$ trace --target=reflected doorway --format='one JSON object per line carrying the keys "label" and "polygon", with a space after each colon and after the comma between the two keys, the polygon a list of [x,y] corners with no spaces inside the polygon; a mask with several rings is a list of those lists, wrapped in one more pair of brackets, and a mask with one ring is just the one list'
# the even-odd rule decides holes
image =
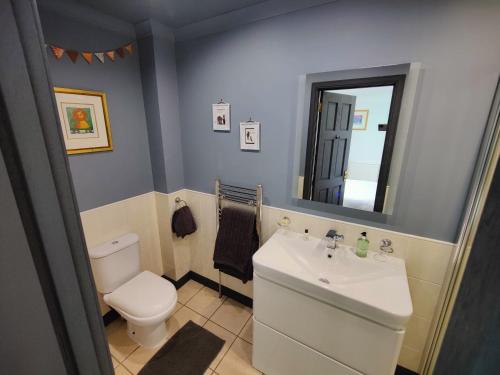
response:
{"label": "reflected doorway", "polygon": [[351,80],[314,83],[312,87],[311,104],[303,198],[324,203],[333,204],[366,211],[383,212],[385,199],[389,187],[388,182],[393,147],[397,128],[397,120],[400,108],[405,75],[378,77]]}

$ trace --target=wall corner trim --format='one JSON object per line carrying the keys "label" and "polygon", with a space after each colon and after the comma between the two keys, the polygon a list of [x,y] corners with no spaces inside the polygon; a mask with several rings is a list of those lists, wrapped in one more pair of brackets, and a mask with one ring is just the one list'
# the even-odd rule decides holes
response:
{"label": "wall corner trim", "polygon": [[173,42],[175,41],[174,33],[171,28],[153,19],[149,19],[134,25],[136,35],[137,39],[145,38],[151,36],[153,37],[166,39]]}

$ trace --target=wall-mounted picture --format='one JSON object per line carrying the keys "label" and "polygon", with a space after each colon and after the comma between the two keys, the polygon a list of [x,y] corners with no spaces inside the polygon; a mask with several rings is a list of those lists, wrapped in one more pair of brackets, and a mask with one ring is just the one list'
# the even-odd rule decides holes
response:
{"label": "wall-mounted picture", "polygon": [[367,109],[356,109],[354,113],[352,129],[355,130],[367,130],[368,118],[369,110]]}
{"label": "wall-mounted picture", "polygon": [[66,148],[68,154],[75,154],[108,151],[112,150],[112,139],[105,93],[101,92],[56,87],[54,89],[58,112]]}
{"label": "wall-mounted picture", "polygon": [[252,121],[250,122],[240,122],[240,149],[243,150],[260,151],[260,123]]}
{"label": "wall-mounted picture", "polygon": [[226,131],[226,132],[230,131],[230,103],[219,103],[217,104],[213,104],[213,130],[216,131]]}

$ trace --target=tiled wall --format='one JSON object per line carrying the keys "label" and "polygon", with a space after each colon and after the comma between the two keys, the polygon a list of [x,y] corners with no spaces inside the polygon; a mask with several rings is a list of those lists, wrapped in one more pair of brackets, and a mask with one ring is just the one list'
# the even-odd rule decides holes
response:
{"label": "tiled wall", "polygon": [[165,274],[171,278],[177,280],[190,271],[191,257],[189,236],[184,238],[178,238],[172,233],[171,226],[171,218],[176,208],[175,198],[178,197],[186,202],[188,201],[187,192],[185,189],[169,194],[155,192],[157,219],[158,217],[158,228],[162,252],[165,256],[164,262]]}
{"label": "tiled wall", "polygon": [[[409,285],[413,303],[414,313],[409,323],[399,361],[400,365],[417,372],[438,299],[446,269],[453,249],[453,244],[348,223],[311,215],[264,206],[262,229],[264,242],[277,230],[277,221],[284,216],[288,216],[291,220],[291,229],[298,232],[302,232],[307,228],[312,236],[321,237],[332,227],[345,236],[344,243],[354,246],[360,232],[367,231],[370,242],[370,250],[375,250],[382,237],[393,240],[394,255],[401,258],[405,258]],[[198,232],[189,237],[191,253],[191,270],[217,281],[218,275],[217,271],[213,269],[212,258],[216,232],[215,196],[209,194],[187,190],[186,198],[192,210],[198,225]],[[229,276],[223,275],[223,284],[248,296],[252,296],[252,283],[243,284],[239,281]]]}
{"label": "tiled wall", "polygon": [[[161,251],[156,211],[155,193],[151,192],[89,210],[81,212],[81,218],[88,249],[89,248],[110,240],[126,233],[133,232],[138,234],[140,239],[141,253],[141,264],[143,269],[149,270],[159,275],[164,273],[163,259],[167,258]],[[100,297],[100,302],[101,310],[103,314],[110,310]]]}
{"label": "tiled wall", "polygon": [[[214,195],[184,189],[170,194],[150,193],[81,213],[88,246],[94,245],[130,231],[138,233],[141,239],[141,258],[144,268],[159,274],[163,273],[177,280],[190,270],[218,282],[218,273],[213,267],[212,257],[216,235],[216,212]],[[283,216],[288,216],[291,220],[291,230],[302,232],[307,228],[312,236],[321,237],[332,227],[345,236],[344,243],[353,246],[361,231],[367,231],[370,242],[370,249],[374,251],[381,238],[391,238],[396,256],[405,259],[414,313],[409,323],[399,361],[401,365],[417,372],[427,338],[446,270],[453,248],[453,244],[348,223],[311,215],[264,206],[263,211],[263,241],[267,240],[277,228],[276,222]],[[197,232],[183,239],[179,239],[172,235],[170,219],[175,208],[175,200],[177,196],[186,201],[191,209],[198,226]],[[245,284],[227,275],[222,275],[223,284],[247,296],[252,296],[252,281]]]}

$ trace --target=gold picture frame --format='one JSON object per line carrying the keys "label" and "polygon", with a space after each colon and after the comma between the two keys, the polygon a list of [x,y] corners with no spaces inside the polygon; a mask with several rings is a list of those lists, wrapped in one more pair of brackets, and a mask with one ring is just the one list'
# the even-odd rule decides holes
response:
{"label": "gold picture frame", "polygon": [[58,87],[54,87],[55,96],[59,118],[67,153],[70,154],[76,154],[100,152],[113,150],[112,137],[107,104],[106,94],[103,92],[77,89]]}
{"label": "gold picture frame", "polygon": [[368,120],[369,110],[367,109],[356,109],[354,112],[354,117],[353,121],[352,130],[367,130]]}

